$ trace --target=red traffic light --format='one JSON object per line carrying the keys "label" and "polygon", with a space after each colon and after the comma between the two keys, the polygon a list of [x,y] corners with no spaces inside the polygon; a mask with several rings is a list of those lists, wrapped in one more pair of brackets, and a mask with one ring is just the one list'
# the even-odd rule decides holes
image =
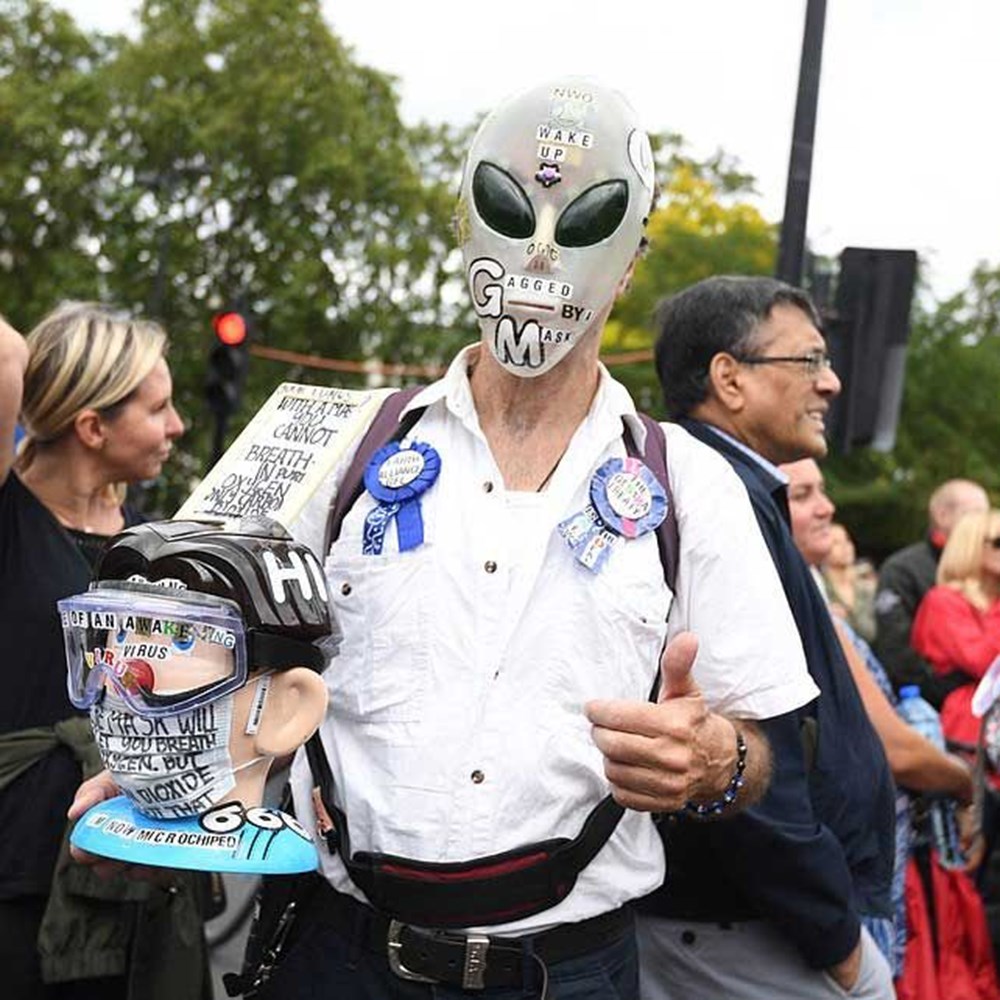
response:
{"label": "red traffic light", "polygon": [[238,346],[245,341],[247,334],[247,324],[245,318],[238,312],[229,311],[217,314],[213,319],[213,328],[218,339],[224,344],[231,346]]}

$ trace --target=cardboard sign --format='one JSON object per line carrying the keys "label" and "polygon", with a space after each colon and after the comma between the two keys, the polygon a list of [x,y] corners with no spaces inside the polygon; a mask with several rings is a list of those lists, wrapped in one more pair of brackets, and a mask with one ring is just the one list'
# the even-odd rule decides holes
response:
{"label": "cardboard sign", "polygon": [[253,516],[268,516],[290,529],[307,502],[320,487],[369,422],[390,389],[354,390],[283,382],[276,390],[177,512],[174,519],[211,519],[232,520]]}

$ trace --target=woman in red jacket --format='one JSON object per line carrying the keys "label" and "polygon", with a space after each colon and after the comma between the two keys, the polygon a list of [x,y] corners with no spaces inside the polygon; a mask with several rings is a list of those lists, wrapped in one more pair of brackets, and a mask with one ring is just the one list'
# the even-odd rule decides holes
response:
{"label": "woman in red jacket", "polygon": [[1000,509],[982,513],[967,514],[955,526],[942,553],[937,572],[937,585],[928,592],[919,606],[912,630],[911,646],[932,664],[936,672],[944,675],[958,669],[968,675],[969,682],[951,693],[942,705],[941,719],[946,738],[975,745],[979,734],[979,721],[971,714],[971,698],[977,684],[1000,653]]}

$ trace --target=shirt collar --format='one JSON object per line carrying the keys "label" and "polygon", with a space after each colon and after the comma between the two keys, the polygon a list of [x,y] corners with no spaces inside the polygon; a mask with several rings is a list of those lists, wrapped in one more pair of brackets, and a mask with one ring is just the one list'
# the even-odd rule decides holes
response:
{"label": "shirt collar", "polygon": [[728,442],[734,447],[751,459],[781,485],[787,487],[790,481],[789,477],[779,468],[761,455],[740,441],[714,425],[705,423],[705,426],[712,432]]}
{"label": "shirt collar", "polygon": [[400,417],[416,409],[426,408],[441,400],[460,418],[474,411],[468,375],[469,365],[472,357],[478,348],[478,344],[470,344],[461,350],[451,363],[442,378],[427,386],[415,395],[402,411]]}
{"label": "shirt collar", "polygon": [[[415,395],[404,409],[402,415],[418,408],[425,408],[441,400],[456,417],[464,422],[477,422],[469,377],[470,364],[481,345],[476,343],[463,348],[451,363],[443,377]],[[610,416],[620,423],[625,422],[640,453],[645,449],[646,429],[626,388],[612,377],[605,366],[599,362],[599,384],[588,416],[606,418]]]}
{"label": "shirt collar", "polygon": [[647,430],[638,414],[633,400],[627,389],[610,375],[605,365],[599,362],[599,385],[590,413],[595,413],[602,408],[619,423],[624,422],[639,453],[645,453]]}

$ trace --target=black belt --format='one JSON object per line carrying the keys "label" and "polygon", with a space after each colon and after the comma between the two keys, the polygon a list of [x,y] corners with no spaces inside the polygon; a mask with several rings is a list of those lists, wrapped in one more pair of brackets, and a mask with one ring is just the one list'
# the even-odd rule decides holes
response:
{"label": "black belt", "polygon": [[522,938],[425,930],[401,923],[344,894],[336,892],[326,883],[310,916],[321,920],[345,937],[360,941],[367,950],[386,957],[392,971],[402,979],[452,985],[466,989],[521,986],[525,982],[526,966],[536,966],[536,958],[547,966],[601,949],[615,942],[633,927],[633,915],[630,907],[625,907],[576,923],[561,925],[548,931]]}

